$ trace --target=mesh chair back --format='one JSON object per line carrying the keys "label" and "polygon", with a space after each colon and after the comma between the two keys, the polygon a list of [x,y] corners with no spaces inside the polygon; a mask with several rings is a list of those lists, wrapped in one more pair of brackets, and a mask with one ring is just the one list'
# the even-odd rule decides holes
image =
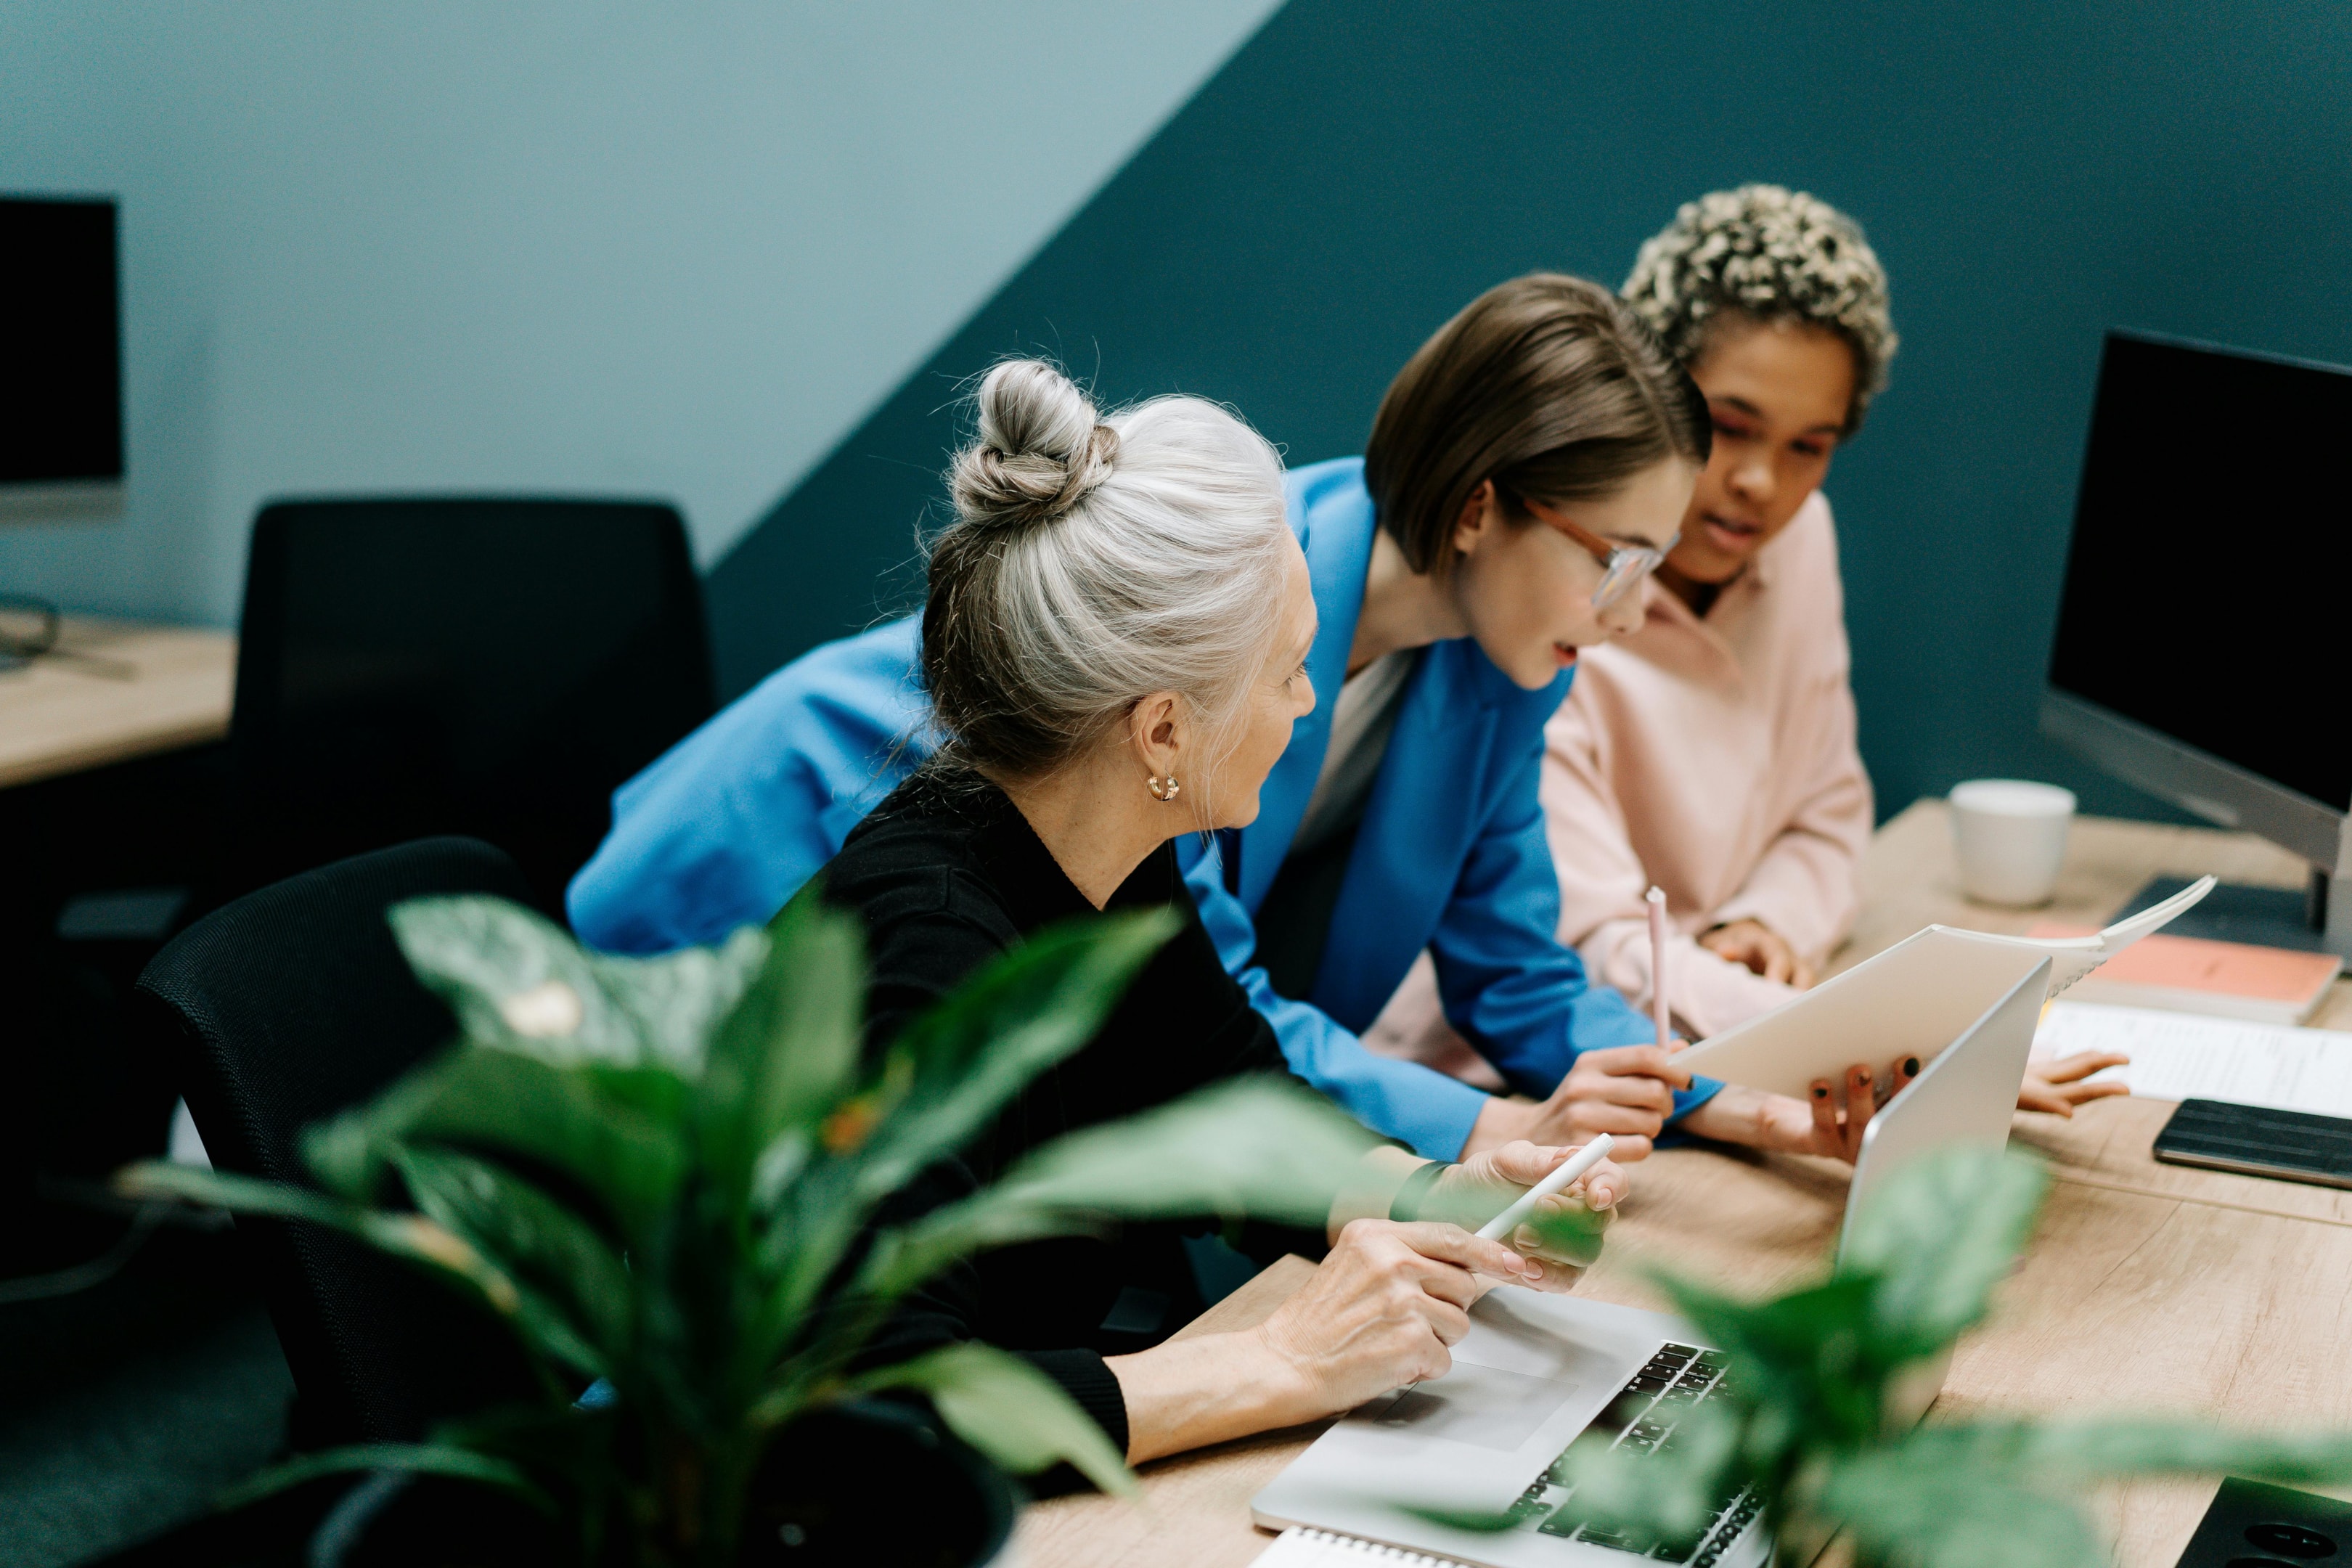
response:
{"label": "mesh chair back", "polygon": [[431,834],[461,833],[499,845],[521,865],[541,909],[560,910],[562,886],[607,830],[610,792],[711,714],[715,692],[701,595],[679,514],[667,504],[587,500],[426,498],[279,501],[258,514],[250,550],[231,738],[241,801],[236,861],[247,888],[347,855]]}
{"label": "mesh chair back", "polygon": [[[302,1128],[364,1100],[451,1042],[456,1029],[446,1007],[415,981],[384,921],[389,905],[422,896],[480,893],[520,900],[528,890],[512,860],[492,847],[467,839],[439,837],[324,866],[242,898],[207,915],[168,943],[140,977],[131,1002],[133,1026],[177,1078],[216,1169],[312,1186],[298,1151]],[[506,1331],[442,1281],[335,1233],[307,1226],[241,1218],[237,1225],[299,1390],[297,1446],[419,1438],[434,1421],[530,1393],[528,1368]]]}

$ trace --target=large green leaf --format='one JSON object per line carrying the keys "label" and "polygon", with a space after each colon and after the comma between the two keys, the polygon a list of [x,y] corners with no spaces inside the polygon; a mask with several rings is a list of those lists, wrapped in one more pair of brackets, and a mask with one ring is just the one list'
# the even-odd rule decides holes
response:
{"label": "large green leaf", "polygon": [[373,1103],[305,1134],[304,1152],[323,1183],[355,1198],[373,1192],[382,1165],[403,1145],[431,1142],[500,1151],[551,1166],[601,1197],[635,1240],[646,1234],[675,1194],[689,1158],[681,1130],[656,1120],[612,1091],[658,1069],[565,1068],[509,1051],[476,1047],[463,1048],[400,1084]]}
{"label": "large green leaf", "polygon": [[1096,1035],[1134,976],[1176,930],[1179,919],[1171,910],[1152,910],[1062,922],[1044,929],[971,978],[908,1026],[890,1050],[914,1068],[904,1100],[875,1131],[860,1153],[861,1190],[872,1198],[894,1191],[923,1166],[961,1146],[1037,1074],[1076,1052]]}
{"label": "large green leaf", "polygon": [[465,1239],[425,1215],[378,1212],[287,1185],[163,1162],[145,1162],[127,1167],[114,1177],[115,1189],[133,1198],[163,1198],[203,1204],[237,1213],[311,1223],[347,1232],[386,1252],[414,1261],[457,1282],[502,1315],[511,1316],[520,1305],[520,1291],[505,1271]]}
{"label": "large green leaf", "polygon": [[1175,929],[1173,911],[1160,910],[1066,922],[1046,928],[966,980],[954,994],[915,1021],[891,1047],[878,1080],[828,1119],[824,1152],[777,1204],[759,1254],[760,1271],[777,1282],[759,1313],[752,1344],[760,1354],[786,1342],[862,1230],[874,1206],[931,1163],[956,1151],[1030,1080],[1092,1039],[1133,975]]}
{"label": "large green leaf", "polygon": [[1841,1273],[1878,1276],[1873,1308],[1876,1330],[1890,1358],[1925,1355],[1940,1349],[1983,1317],[1992,1289],[2004,1277],[2030,1234],[2047,1188],[2047,1176],[2039,1164],[1981,1148],[1956,1148],[1931,1154],[1894,1174],[1856,1215],[1840,1259]]}
{"label": "large green leaf", "polygon": [[1928,1470],[1911,1461],[1898,1446],[1830,1458],[1828,1472],[1813,1503],[1820,1515],[1851,1531],[1860,1561],[1899,1563],[1916,1568],[2103,1568],[2108,1557],[2081,1516],[2069,1504],[2022,1485],[2005,1468],[1958,1462]]}
{"label": "large green leaf", "polygon": [[1742,1404],[1780,1415],[1773,1426],[1830,1441],[1861,1441],[1876,1433],[1883,1420],[1885,1383],[1891,1365],[1874,1354],[1871,1328],[1877,1279],[1870,1276],[1843,1276],[1809,1288],[1752,1303],[1727,1298],[1683,1279],[1659,1276],[1657,1282],[1679,1313],[1732,1358],[1732,1383]]}
{"label": "large green leaf", "polygon": [[887,1296],[910,1289],[951,1260],[981,1247],[1097,1227],[1106,1221],[1213,1215],[1321,1226],[1334,1194],[1376,1140],[1319,1096],[1279,1079],[1259,1079],[1216,1084],[1157,1110],[1065,1136],[1029,1153],[990,1187],[879,1240],[859,1280],[859,1289]]}
{"label": "large green leaf", "polygon": [[689,1077],[699,1073],[709,1028],[739,998],[767,952],[764,933],[746,927],[719,949],[690,948],[651,960],[590,954],[558,927],[523,907],[489,897],[413,900],[394,907],[389,916],[396,939],[421,980],[449,1001],[467,1040],[520,1051],[560,1066],[599,1060],[626,1068],[659,1063]]}
{"label": "large green leaf", "polygon": [[[717,1027],[698,1097],[703,1153],[720,1189],[747,1202],[775,1194],[785,1184],[811,1147],[810,1131],[839,1100],[855,1078],[859,1061],[865,974],[862,929],[855,917],[824,909],[813,881],[772,921],[766,961],[740,1002]],[[762,1165],[765,1180],[755,1182],[755,1168]]]}
{"label": "large green leaf", "polygon": [[623,1263],[591,1226],[537,1188],[483,1160],[442,1150],[404,1149],[394,1158],[421,1211],[496,1261],[519,1288],[518,1325],[543,1353],[590,1378],[609,1376],[614,1356],[625,1356],[631,1349],[634,1307],[630,1277]]}
{"label": "large green leaf", "polygon": [[1099,1426],[1083,1412],[1059,1386],[1025,1361],[982,1344],[968,1342],[938,1350],[916,1360],[861,1377],[852,1386],[860,1393],[903,1386],[927,1394],[949,1427],[999,1465],[1016,1473],[1034,1473],[1060,1461],[1067,1461],[1107,1493],[1132,1496],[1139,1489],[1137,1480]]}
{"label": "large green leaf", "polygon": [[2005,1469],[2022,1480],[2051,1480],[2142,1474],[2230,1474],[2284,1483],[2334,1483],[2352,1479],[2352,1433],[2272,1435],[2227,1431],[2200,1423],[2140,1419],[2040,1424],[1994,1422],[1921,1426],[1888,1449],[1897,1461],[1923,1470],[1940,1470],[1958,1465]]}
{"label": "large green leaf", "polygon": [[323,1476],[361,1471],[392,1470],[470,1480],[506,1490],[551,1518],[557,1511],[554,1502],[520,1468],[504,1459],[454,1444],[437,1443],[384,1443],[350,1446],[302,1455],[269,1468],[223,1493],[217,1505],[224,1509],[236,1508]]}

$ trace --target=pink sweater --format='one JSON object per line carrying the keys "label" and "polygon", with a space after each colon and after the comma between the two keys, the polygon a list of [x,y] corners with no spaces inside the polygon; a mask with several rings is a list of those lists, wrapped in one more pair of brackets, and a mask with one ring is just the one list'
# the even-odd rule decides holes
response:
{"label": "pink sweater", "polygon": [[[1857,906],[1856,868],[1873,826],[1872,789],[1858,754],[1834,531],[1829,503],[1818,492],[1702,618],[1656,583],[1646,586],[1647,623],[1629,638],[1585,650],[1569,698],[1548,727],[1542,796],[1562,897],[1561,941],[1579,948],[1594,975],[1646,1005],[1651,973],[1643,895],[1653,880],[1665,890],[1677,932],[1669,951],[1669,991],[1677,1020],[1696,1038],[1717,1032],[1784,1001],[1793,993],[1700,947],[1693,938],[1717,924],[1754,917],[1817,965],[1848,931]],[[1366,1038],[1374,1047],[1472,1074],[1468,1052],[1444,1025],[1425,963],[1405,984]]]}

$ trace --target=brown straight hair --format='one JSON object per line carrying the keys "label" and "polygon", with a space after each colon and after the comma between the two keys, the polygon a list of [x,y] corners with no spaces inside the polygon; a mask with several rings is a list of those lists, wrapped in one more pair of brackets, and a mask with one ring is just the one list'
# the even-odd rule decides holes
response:
{"label": "brown straight hair", "polygon": [[1479,297],[1435,332],[1395,377],[1380,406],[1364,455],[1364,478],[1379,520],[1416,573],[1447,574],[1456,559],[1449,542],[1468,500],[1484,481],[1494,479],[1507,517],[1527,523],[1521,498],[1562,504],[1606,497],[1658,460],[1678,455],[1703,468],[1711,449],[1712,423],[1703,394],[1647,327],[1614,293],[1594,283],[1561,274],[1535,273],[1503,283]]}

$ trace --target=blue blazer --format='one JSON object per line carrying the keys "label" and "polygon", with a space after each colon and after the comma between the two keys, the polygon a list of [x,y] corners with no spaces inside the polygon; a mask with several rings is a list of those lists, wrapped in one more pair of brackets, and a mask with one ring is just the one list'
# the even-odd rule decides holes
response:
{"label": "blue blazer", "polygon": [[[1205,848],[1195,837],[1178,841],[1180,860],[1226,965],[1275,1026],[1291,1067],[1368,1125],[1433,1158],[1455,1158],[1487,1096],[1442,1073],[1367,1051],[1359,1041],[1424,946],[1433,953],[1445,1016],[1517,1091],[1548,1095],[1582,1050],[1650,1041],[1652,1025],[1612,990],[1590,984],[1578,956],[1555,940],[1559,899],[1537,794],[1545,724],[1565,696],[1572,670],[1535,692],[1517,688],[1467,637],[1436,643],[1420,652],[1351,851],[1310,997],[1281,997],[1254,964],[1254,917],[1289,848],[1323,762],[1369,571],[1375,520],[1358,458],[1343,458],[1293,471],[1286,480],[1289,516],[1307,553],[1320,622],[1307,666],[1320,698],[1265,782],[1258,818]],[[851,827],[932,749],[915,673],[917,619],[910,617],[819,648],[781,669],[615,793],[613,832],[569,888],[569,913],[583,940],[606,950],[644,952],[717,941],[740,924],[766,920],[836,851]],[[1678,1116],[1717,1087],[1705,1083],[1675,1098]]]}

